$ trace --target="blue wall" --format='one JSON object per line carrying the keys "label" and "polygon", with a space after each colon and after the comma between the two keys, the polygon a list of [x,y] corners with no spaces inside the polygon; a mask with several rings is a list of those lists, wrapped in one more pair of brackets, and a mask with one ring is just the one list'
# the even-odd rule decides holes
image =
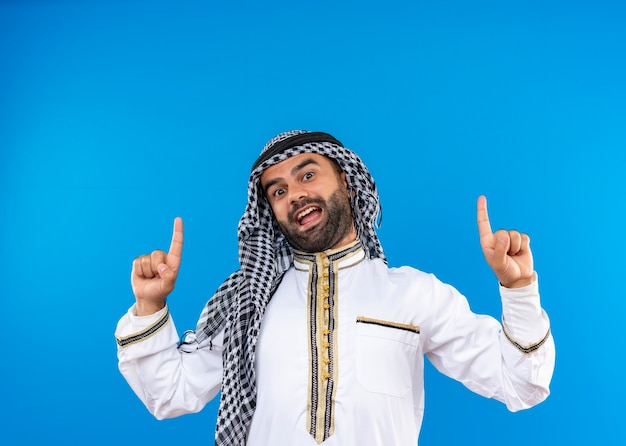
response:
{"label": "blue wall", "polygon": [[544,305],[550,314],[558,355],[551,396],[544,404],[523,413],[509,414],[503,405],[477,396],[427,368],[427,407],[420,444],[425,445],[529,445],[572,444],[626,444],[622,405],[626,392],[620,361],[623,339],[626,200],[623,194],[626,154],[626,10],[616,2],[389,1],[385,2],[294,2],[16,1],[0,2],[0,335],[4,345],[0,368],[0,443],[9,445],[70,444],[211,444],[217,403],[212,403],[200,414],[158,422],[146,411],[117,371],[113,333],[117,320],[134,301],[128,280],[133,257],[168,245],[173,217],[184,216],[186,244],[178,287],[169,300],[179,331],[193,327],[205,300],[237,265],[236,224],[244,208],[248,170],[265,142],[277,132],[297,128],[330,132],[362,156],[379,184],[385,214],[380,235],[391,265],[409,264],[436,274],[466,294],[474,311],[501,315],[496,283],[481,254],[475,223],[475,197],[487,194],[492,225],[530,232]]}

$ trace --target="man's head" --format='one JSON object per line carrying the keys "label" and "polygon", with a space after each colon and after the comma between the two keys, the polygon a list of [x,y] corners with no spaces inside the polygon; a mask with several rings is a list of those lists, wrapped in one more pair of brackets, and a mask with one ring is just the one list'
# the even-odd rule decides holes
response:
{"label": "man's head", "polygon": [[[311,252],[342,246],[343,240],[348,240],[352,232],[361,242],[368,258],[385,258],[375,229],[376,219],[380,217],[380,209],[375,182],[363,162],[358,156],[329,134],[297,130],[282,133],[274,137],[266,144],[251,170],[248,186],[248,203],[239,223],[239,257],[242,269],[251,275],[280,274],[291,266],[293,248]],[[319,155],[332,166],[332,182],[324,182],[330,189],[322,191],[312,190],[310,198],[302,199],[299,205],[291,202],[291,209],[273,209],[264,189],[271,185],[268,179],[273,167],[302,154]],[[298,232],[294,216],[289,223],[289,211],[296,208],[311,198],[321,210],[317,215],[322,226],[334,229],[333,236],[324,239],[317,226],[309,233]],[[297,162],[287,172],[277,175],[275,171],[273,177],[289,177]],[[293,235],[304,235],[304,241]],[[309,246],[309,239],[316,242]],[[346,233],[345,227],[351,227]],[[331,216],[331,211],[337,218]]]}
{"label": "man's head", "polygon": [[339,248],[355,240],[356,236],[350,204],[351,193],[346,179],[346,175],[335,161],[325,156],[314,153],[302,153],[291,157],[267,168],[260,176],[261,187],[271,207],[278,226],[292,247],[305,252],[316,252]]}

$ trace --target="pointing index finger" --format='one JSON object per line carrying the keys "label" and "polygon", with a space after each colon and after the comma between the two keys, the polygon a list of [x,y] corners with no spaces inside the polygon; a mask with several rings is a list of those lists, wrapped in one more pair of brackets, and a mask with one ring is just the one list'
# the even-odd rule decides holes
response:
{"label": "pointing index finger", "polygon": [[182,256],[183,238],[183,223],[182,218],[176,217],[174,221],[174,226],[172,238],[168,254],[179,258],[179,260]]}
{"label": "pointing index finger", "polygon": [[477,220],[479,235],[481,239],[486,236],[493,235],[488,215],[487,206],[487,201],[485,196],[481,195],[478,199],[477,204]]}

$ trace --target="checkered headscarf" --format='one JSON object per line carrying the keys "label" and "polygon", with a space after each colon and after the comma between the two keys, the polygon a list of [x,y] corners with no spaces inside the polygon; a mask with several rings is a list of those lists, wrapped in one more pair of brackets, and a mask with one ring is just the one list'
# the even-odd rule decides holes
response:
{"label": "checkered headscarf", "polygon": [[238,226],[239,258],[241,269],[230,275],[208,302],[201,315],[196,328],[196,338],[198,342],[212,338],[224,327],[223,370],[222,392],[214,442],[219,446],[244,446],[256,404],[255,349],[262,318],[267,304],[293,260],[292,250],[273,217],[271,208],[260,185],[260,176],[265,169],[292,156],[304,153],[317,153],[334,159],[346,174],[347,182],[352,192],[351,205],[356,231],[368,258],[386,259],[374,227],[381,213],[376,185],[365,165],[355,153],[343,147],[341,143],[326,133],[296,130],[279,134],[266,144],[250,175],[247,206]]}

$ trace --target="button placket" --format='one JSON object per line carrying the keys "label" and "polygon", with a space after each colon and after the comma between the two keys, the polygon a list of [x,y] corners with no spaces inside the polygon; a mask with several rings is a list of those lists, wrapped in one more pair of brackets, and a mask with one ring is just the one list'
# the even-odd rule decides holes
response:
{"label": "button placket", "polygon": [[321,443],[334,433],[334,408],[338,377],[337,362],[337,321],[338,313],[336,288],[338,279],[338,269],[340,262],[352,255],[363,255],[362,247],[356,243],[343,251],[332,251],[322,253],[303,255],[299,258],[310,262],[308,313],[310,323],[309,332],[311,360],[311,380],[309,386],[309,396],[307,414],[307,429],[317,442]]}
{"label": "button placket", "polygon": [[323,378],[327,383],[331,376],[330,369],[331,365],[330,354],[330,336],[331,336],[329,324],[330,317],[329,290],[330,289],[329,282],[329,267],[330,263],[326,256],[323,254],[321,255],[323,270],[321,277],[321,288],[322,292],[321,294],[323,301],[322,307],[324,311],[324,315],[323,319],[324,323],[322,329],[322,339],[323,357],[322,361],[324,366]]}

